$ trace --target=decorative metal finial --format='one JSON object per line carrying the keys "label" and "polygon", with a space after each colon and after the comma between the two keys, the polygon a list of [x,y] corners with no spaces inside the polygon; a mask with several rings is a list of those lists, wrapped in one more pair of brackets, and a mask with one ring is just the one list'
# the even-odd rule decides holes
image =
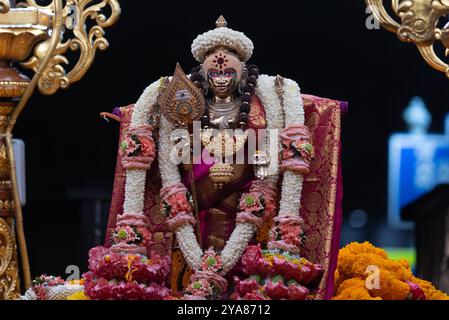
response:
{"label": "decorative metal finial", "polygon": [[216,27],[218,28],[223,27],[227,27],[227,22],[224,17],[223,15],[219,15],[221,16],[217,19],[216,23]]}
{"label": "decorative metal finial", "polygon": [[9,12],[11,5],[9,0],[0,0],[0,13],[3,14]]}

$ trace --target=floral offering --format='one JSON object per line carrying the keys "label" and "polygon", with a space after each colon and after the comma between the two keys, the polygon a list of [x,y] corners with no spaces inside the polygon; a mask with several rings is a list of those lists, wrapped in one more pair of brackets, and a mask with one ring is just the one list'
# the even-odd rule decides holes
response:
{"label": "floral offering", "polygon": [[251,300],[254,299],[260,300],[267,299],[287,299],[298,300],[313,299],[313,292],[316,288],[322,274],[323,270],[321,266],[310,262],[306,259],[278,250],[263,250],[258,246],[249,246],[242,257],[243,271],[250,277],[245,280],[241,280],[235,276],[235,291],[230,297],[237,299]]}
{"label": "floral offering", "polygon": [[[136,254],[125,254],[117,253],[103,247],[97,247],[90,250],[89,255],[89,272],[83,275],[85,282],[85,293],[92,299],[118,299],[122,300],[133,299],[159,299],[167,297],[170,292],[165,287],[165,282],[170,271],[170,262],[168,257],[161,257],[153,252],[149,258],[145,256]],[[157,293],[159,289],[161,293]]]}
{"label": "floral offering", "polygon": [[32,281],[32,287],[27,290],[24,295],[19,298],[22,300],[66,300],[70,296],[83,291],[83,281],[71,281],[67,282],[59,277],[45,275],[41,275]]}
{"label": "floral offering", "polygon": [[134,281],[129,282],[129,281],[113,279],[114,280],[107,280],[104,278],[98,278],[90,273],[84,274],[85,280],[85,293],[90,299],[97,300],[162,300],[168,298],[170,295],[170,291],[165,286],[154,283],[148,285]]}
{"label": "floral offering", "polygon": [[212,249],[214,248],[210,248],[209,250],[205,252],[203,257],[202,260],[202,270],[205,271],[210,271],[214,272],[219,273],[222,271],[222,260],[220,256]]}
{"label": "floral offering", "polygon": [[173,218],[178,214],[183,212],[188,213],[192,212],[192,204],[193,200],[189,192],[180,192],[165,198],[162,202],[162,213],[165,217],[169,217]]}
{"label": "floral offering", "polygon": [[265,206],[265,200],[262,193],[258,192],[253,192],[249,193],[246,193],[242,195],[239,203],[239,209],[246,212],[249,212],[259,217],[260,217],[264,214]]}
{"label": "floral offering", "polygon": [[144,227],[140,227],[124,225],[125,226],[120,226],[116,228],[112,234],[112,241],[114,244],[123,243],[130,244],[134,244],[144,246],[148,245],[151,239],[151,235],[148,230]]}

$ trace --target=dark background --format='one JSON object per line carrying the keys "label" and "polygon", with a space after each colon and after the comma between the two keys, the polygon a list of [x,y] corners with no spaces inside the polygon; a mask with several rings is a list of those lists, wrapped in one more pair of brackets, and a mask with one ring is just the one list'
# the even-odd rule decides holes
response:
{"label": "dark background", "polygon": [[[344,213],[346,219],[350,212],[360,208],[368,213],[368,225],[377,225],[386,219],[387,179],[387,141],[392,132],[406,130],[401,114],[413,95],[418,95],[423,97],[432,113],[434,121],[430,130],[441,132],[449,93],[449,82],[444,75],[428,67],[412,44],[401,43],[394,35],[384,30],[368,30],[365,26],[366,15],[364,1],[273,1],[269,4],[253,1],[193,2],[123,0],[122,15],[116,26],[106,30],[110,48],[105,52],[98,52],[96,61],[85,77],[69,89],[48,97],[35,93],[16,127],[15,137],[25,140],[27,156],[27,204],[25,208],[25,225],[33,277],[43,273],[64,275],[66,265],[79,265],[85,272],[87,252],[85,247],[92,237],[86,223],[90,219],[82,215],[82,202],[76,198],[72,189],[91,187],[96,190],[88,193],[94,197],[102,193],[105,199],[100,211],[106,212],[112,187],[118,140],[118,124],[108,124],[99,117],[99,113],[136,101],[145,87],[163,75],[171,75],[178,61],[187,72],[196,64],[190,52],[191,41],[199,34],[211,29],[220,14],[225,16],[231,28],[242,31],[253,40],[256,48],[251,62],[257,64],[263,73],[274,75],[280,74],[298,81],[304,93],[348,101],[351,110],[344,118],[343,127]],[[366,230],[357,240],[371,240],[378,245],[376,238]],[[97,233],[97,241],[103,236]],[[398,243],[386,243],[392,247]]]}

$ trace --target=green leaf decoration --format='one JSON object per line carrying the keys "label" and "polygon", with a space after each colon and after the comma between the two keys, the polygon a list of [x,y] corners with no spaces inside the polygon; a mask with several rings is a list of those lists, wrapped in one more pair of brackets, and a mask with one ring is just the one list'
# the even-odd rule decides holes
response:
{"label": "green leaf decoration", "polygon": [[305,149],[308,153],[312,153],[313,149],[313,148],[312,144],[308,143],[304,146]]}
{"label": "green leaf decoration", "polygon": [[255,200],[253,196],[247,196],[245,199],[245,204],[248,206],[253,206],[255,204]]}
{"label": "green leaf decoration", "polygon": [[210,257],[206,259],[206,263],[208,267],[212,267],[216,265],[217,263],[216,259],[212,257]]}
{"label": "green leaf decoration", "polygon": [[126,150],[128,146],[126,141],[122,141],[121,146],[121,150],[124,151]]}
{"label": "green leaf decoration", "polygon": [[284,282],[284,280],[283,276],[279,275],[276,275],[272,280],[273,283],[282,282]]}
{"label": "green leaf decoration", "polygon": [[119,239],[123,239],[127,237],[127,232],[125,230],[121,229],[117,234],[117,236]]}

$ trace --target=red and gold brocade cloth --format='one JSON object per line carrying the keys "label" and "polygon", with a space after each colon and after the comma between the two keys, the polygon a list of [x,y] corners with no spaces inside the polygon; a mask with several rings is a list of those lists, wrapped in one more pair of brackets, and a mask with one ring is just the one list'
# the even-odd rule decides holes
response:
{"label": "red and gold brocade cloth", "polygon": [[[305,178],[303,189],[300,213],[305,222],[304,227],[307,239],[302,255],[311,261],[323,265],[325,271],[316,299],[330,299],[333,293],[334,272],[336,268],[339,244],[342,215],[342,206],[343,186],[341,170],[341,115],[347,111],[347,103],[308,95],[303,95],[306,123],[311,133],[315,151],[315,157],[310,166],[311,171]],[[180,284],[177,275],[184,272],[186,268],[182,255],[176,247],[172,234],[168,233],[164,224],[166,219],[161,215],[159,193],[161,186],[157,164],[155,161],[147,177],[147,184],[145,198],[145,214],[151,221],[150,230],[153,234],[153,241],[148,249],[163,255],[172,255],[172,288],[179,288]],[[116,217],[122,213],[125,189],[125,172],[121,163],[121,156],[119,152],[117,160],[115,179],[105,244],[110,247],[110,235],[116,224]],[[130,123],[133,105],[121,108],[121,115],[120,138]],[[257,241],[265,244],[270,225],[267,224],[257,236]],[[207,226],[206,219],[203,212],[202,226]],[[226,228],[226,233],[228,237],[233,228]],[[187,273],[182,282],[188,281],[189,273]],[[243,182],[240,186],[243,191],[246,186]],[[254,117],[253,122],[258,120]]]}

